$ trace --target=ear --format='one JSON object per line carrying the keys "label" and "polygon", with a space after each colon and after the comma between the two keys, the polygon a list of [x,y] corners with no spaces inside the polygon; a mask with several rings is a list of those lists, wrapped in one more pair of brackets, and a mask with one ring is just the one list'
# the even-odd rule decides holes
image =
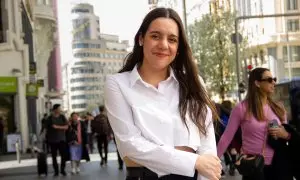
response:
{"label": "ear", "polygon": [[255,85],[259,88],[260,88],[260,85],[258,81],[256,79],[255,81]]}
{"label": "ear", "polygon": [[140,34],[139,37],[139,46],[143,46],[143,42],[144,40],[142,36],[142,34]]}

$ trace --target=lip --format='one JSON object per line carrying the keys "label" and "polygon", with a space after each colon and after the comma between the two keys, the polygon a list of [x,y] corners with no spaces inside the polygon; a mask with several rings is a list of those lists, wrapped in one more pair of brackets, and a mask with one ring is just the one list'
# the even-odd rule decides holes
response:
{"label": "lip", "polygon": [[155,56],[160,57],[166,57],[170,55],[163,53],[162,53],[153,53]]}

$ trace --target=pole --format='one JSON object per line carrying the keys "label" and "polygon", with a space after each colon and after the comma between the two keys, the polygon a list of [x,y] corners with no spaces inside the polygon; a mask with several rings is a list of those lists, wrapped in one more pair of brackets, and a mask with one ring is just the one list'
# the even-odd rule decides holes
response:
{"label": "pole", "polygon": [[[235,45],[236,49],[236,65],[237,81],[237,86],[239,85],[240,81],[240,68],[239,53],[239,43],[238,28],[238,23],[239,19],[236,18],[235,21],[235,37],[236,41]],[[238,89],[238,98],[240,102],[241,100],[241,94],[239,90],[239,86]]]}
{"label": "pole", "polygon": [[187,31],[187,20],[186,7],[186,0],[183,0],[183,13],[184,25],[186,33],[187,33],[188,29]]}

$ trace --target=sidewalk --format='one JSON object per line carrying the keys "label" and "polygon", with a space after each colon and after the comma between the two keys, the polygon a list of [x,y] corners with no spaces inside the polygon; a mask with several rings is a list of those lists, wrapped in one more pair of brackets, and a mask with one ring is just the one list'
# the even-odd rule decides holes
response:
{"label": "sidewalk", "polygon": [[96,179],[101,180],[125,180],[125,173],[126,173],[125,169],[122,171],[118,170],[117,153],[110,153],[108,159],[108,164],[105,166],[100,166],[100,159],[98,154],[91,154],[91,162],[82,161],[81,166],[81,170],[80,174],[71,175],[70,163],[67,163],[66,167],[66,171],[68,175],[66,177],[60,176],[56,178],[53,178],[53,168],[51,162],[51,158],[48,158],[48,177],[38,177],[37,172],[36,163],[36,159],[22,161],[23,167],[19,167],[13,166],[7,169],[2,169],[2,164],[0,164],[0,180],[20,180],[29,179],[33,180],[44,179],[63,179],[82,180],[80,179],[87,180],[92,180]]}
{"label": "sidewalk", "polygon": [[[17,161],[16,154],[11,154],[1,155],[0,158],[0,169],[7,169],[21,167],[32,166],[36,166],[36,157],[31,154],[29,154],[23,153],[21,156],[21,161],[20,163]],[[110,158],[112,160],[117,160],[116,149],[115,145],[113,141],[112,140],[109,144],[108,151],[109,149],[108,158]],[[95,149],[93,154],[90,154],[91,161],[100,161],[100,157],[97,149],[95,144]],[[48,154],[48,159],[47,157],[48,164],[52,164],[51,154]],[[58,156],[58,159],[60,162],[59,158]]]}

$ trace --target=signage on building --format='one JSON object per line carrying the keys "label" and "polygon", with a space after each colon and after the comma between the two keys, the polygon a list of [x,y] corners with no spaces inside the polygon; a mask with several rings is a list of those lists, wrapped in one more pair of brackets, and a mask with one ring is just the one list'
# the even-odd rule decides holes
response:
{"label": "signage on building", "polygon": [[31,97],[37,97],[38,95],[38,85],[35,83],[29,83],[31,84],[26,84],[26,96]]}
{"label": "signage on building", "polygon": [[44,80],[42,79],[38,79],[37,82],[38,87],[44,87]]}
{"label": "signage on building", "polygon": [[0,77],[0,93],[16,93],[17,91],[17,78],[15,77]]}
{"label": "signage on building", "polygon": [[7,152],[16,152],[16,143],[19,142],[20,144],[19,148],[22,149],[22,142],[21,135],[19,134],[8,134],[6,138],[7,138]]}
{"label": "signage on building", "polygon": [[34,62],[30,62],[29,67],[29,73],[32,74],[36,74],[36,63]]}

